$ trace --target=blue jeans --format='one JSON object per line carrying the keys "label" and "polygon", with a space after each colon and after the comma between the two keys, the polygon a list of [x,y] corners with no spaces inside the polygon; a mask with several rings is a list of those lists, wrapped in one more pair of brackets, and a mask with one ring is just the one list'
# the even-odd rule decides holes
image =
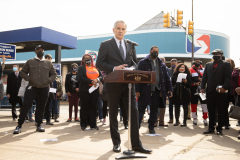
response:
{"label": "blue jeans", "polygon": [[97,104],[98,108],[98,113],[99,119],[103,119],[103,112],[102,114],[103,103],[101,97],[101,95],[99,95]]}
{"label": "blue jeans", "polygon": [[58,108],[59,100],[51,100],[50,111],[51,115],[52,113],[52,108],[53,110],[54,113],[52,114],[60,114],[58,112]]}
{"label": "blue jeans", "polygon": [[37,105],[33,105],[31,109],[29,109],[28,113],[29,119],[32,119],[32,114],[34,113],[35,107]]}

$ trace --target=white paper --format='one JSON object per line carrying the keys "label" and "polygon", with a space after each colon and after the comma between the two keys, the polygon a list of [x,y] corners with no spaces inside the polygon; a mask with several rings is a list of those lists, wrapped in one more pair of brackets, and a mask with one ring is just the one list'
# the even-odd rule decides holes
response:
{"label": "white paper", "polygon": [[151,136],[161,136],[161,134],[146,134],[144,135]]}
{"label": "white paper", "polygon": [[40,143],[41,142],[54,141],[58,141],[58,139],[56,138],[52,138],[54,139],[40,139]]}
{"label": "white paper", "polygon": [[124,67],[126,68],[122,70],[134,70],[136,68],[132,67]]}
{"label": "white paper", "polygon": [[89,93],[91,93],[99,87],[99,86],[98,82],[95,88],[94,85],[90,88],[89,89]]}
{"label": "white paper", "polygon": [[50,87],[49,92],[53,93],[57,93],[56,92],[57,89],[55,88],[51,88]]}
{"label": "white paper", "polygon": [[203,101],[206,100],[206,93],[199,93],[200,97]]}
{"label": "white paper", "polygon": [[177,82],[182,83],[182,79],[186,79],[187,75],[186,73],[179,73],[178,75]]}
{"label": "white paper", "polygon": [[192,77],[194,77],[198,76],[198,73],[192,73]]}

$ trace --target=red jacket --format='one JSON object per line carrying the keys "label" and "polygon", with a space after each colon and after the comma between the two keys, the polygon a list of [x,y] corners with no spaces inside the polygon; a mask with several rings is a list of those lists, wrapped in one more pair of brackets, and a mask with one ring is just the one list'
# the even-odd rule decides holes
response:
{"label": "red jacket", "polygon": [[233,72],[232,73],[231,79],[230,83],[233,90],[232,91],[233,95],[236,95],[236,93],[235,89],[238,87],[240,87],[239,84],[238,86],[239,80],[240,68],[235,68]]}
{"label": "red jacket", "polygon": [[[200,82],[199,79],[200,78],[202,77],[204,72],[204,69],[201,64],[200,67],[198,70],[195,68],[195,65],[193,65],[191,69],[190,67],[191,77],[191,82],[192,80],[191,87],[192,85],[191,89],[196,89],[197,87],[196,88],[195,83]],[[197,70],[198,72],[195,71]]]}

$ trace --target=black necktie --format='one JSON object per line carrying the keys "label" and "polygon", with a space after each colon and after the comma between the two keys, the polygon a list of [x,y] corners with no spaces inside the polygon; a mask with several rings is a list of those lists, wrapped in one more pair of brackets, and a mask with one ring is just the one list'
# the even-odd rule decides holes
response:
{"label": "black necktie", "polygon": [[123,48],[121,44],[121,40],[120,42],[120,46],[119,47],[120,53],[122,57],[123,60],[125,60],[124,56],[124,52]]}

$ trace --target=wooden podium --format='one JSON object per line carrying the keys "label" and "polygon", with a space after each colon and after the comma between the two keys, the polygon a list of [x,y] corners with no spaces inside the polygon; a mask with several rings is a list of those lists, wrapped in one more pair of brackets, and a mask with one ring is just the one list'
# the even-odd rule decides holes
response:
{"label": "wooden podium", "polygon": [[116,159],[120,159],[137,158],[148,158],[145,155],[136,153],[132,150],[131,143],[131,94],[132,84],[139,83],[156,83],[156,72],[150,71],[146,71],[128,70],[117,70],[113,72],[112,72],[104,77],[104,83],[128,83],[129,93],[129,109],[128,113],[129,118],[128,129],[128,150],[125,151],[117,156]]}

